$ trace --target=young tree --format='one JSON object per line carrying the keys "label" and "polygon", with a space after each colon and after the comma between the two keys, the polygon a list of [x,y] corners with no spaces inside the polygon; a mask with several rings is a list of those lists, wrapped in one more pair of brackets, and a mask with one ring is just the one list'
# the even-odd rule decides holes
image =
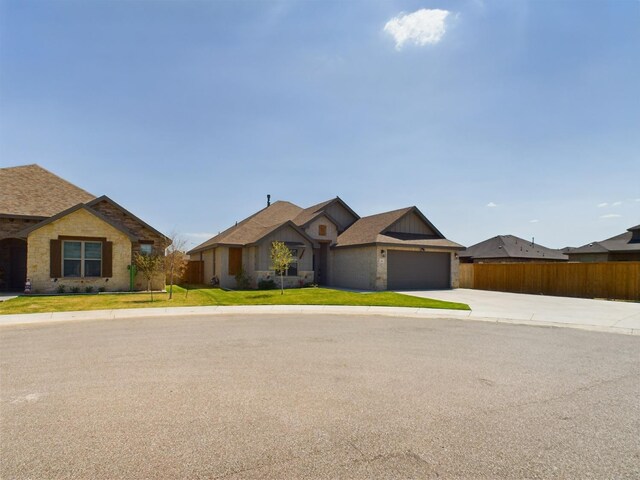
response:
{"label": "young tree", "polygon": [[273,241],[270,255],[272,264],[271,268],[278,274],[279,273],[281,281],[281,296],[284,292],[284,286],[283,282],[284,272],[286,272],[293,261],[293,256],[291,251],[284,242],[278,241]]}
{"label": "young tree", "polygon": [[149,255],[144,255],[137,252],[133,258],[139,272],[144,276],[147,281],[147,289],[151,294],[151,300],[153,303],[153,292],[151,286],[151,282],[154,276],[163,272],[163,265],[164,261],[162,256],[153,254]]}
{"label": "young tree", "polygon": [[178,235],[176,232],[172,232],[168,237],[167,246],[165,250],[164,265],[165,271],[165,275],[169,282],[169,300],[171,300],[173,291],[174,278],[181,278],[184,274],[188,265],[188,259],[185,252],[186,240]]}

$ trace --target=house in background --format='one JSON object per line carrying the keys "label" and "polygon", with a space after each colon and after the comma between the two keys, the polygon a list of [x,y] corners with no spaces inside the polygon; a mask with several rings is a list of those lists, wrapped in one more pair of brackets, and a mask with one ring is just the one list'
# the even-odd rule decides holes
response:
{"label": "house in background", "polygon": [[551,249],[535,243],[512,235],[500,235],[481,242],[469,247],[460,253],[460,263],[512,263],[535,262],[566,262],[569,258],[559,250]]}
{"label": "house in background", "polygon": [[565,252],[568,256],[570,262],[602,262],[625,261],[640,261],[640,224],[629,228],[626,232],[605,240],[593,242],[577,248],[567,248]]}
{"label": "house in background", "polygon": [[[31,280],[33,292],[56,292],[61,284],[68,289],[78,286],[83,292],[86,287],[111,291],[141,290],[147,287],[142,275],[132,275],[131,265],[134,253],[163,254],[168,242],[168,238],[106,196],[96,197],[37,165],[0,168],[0,290],[20,291],[24,289],[27,277]],[[163,288],[165,279],[157,278],[152,288]]]}
{"label": "house in background", "polygon": [[188,252],[192,260],[201,260],[204,264],[204,276],[205,282],[216,276],[222,287],[236,288],[235,275],[242,269],[252,280],[254,287],[259,281],[274,279],[275,273],[271,268],[270,250],[273,241],[283,241],[294,253],[294,261],[285,278],[285,286],[301,286],[309,283],[367,290],[447,288],[458,286],[457,252],[465,248],[445,238],[415,206],[361,219],[341,198],[337,197],[305,209],[286,201],[268,202],[267,207],[219,234]]}

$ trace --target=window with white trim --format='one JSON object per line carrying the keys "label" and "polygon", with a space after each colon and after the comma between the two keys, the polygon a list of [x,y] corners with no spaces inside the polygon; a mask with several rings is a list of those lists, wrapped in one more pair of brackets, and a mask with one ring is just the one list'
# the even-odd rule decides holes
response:
{"label": "window with white trim", "polygon": [[146,256],[152,255],[153,251],[153,245],[148,243],[142,243],[144,244],[140,244],[140,254]]}
{"label": "window with white trim", "polygon": [[63,241],[63,277],[100,277],[102,270],[102,242],[86,241]]}

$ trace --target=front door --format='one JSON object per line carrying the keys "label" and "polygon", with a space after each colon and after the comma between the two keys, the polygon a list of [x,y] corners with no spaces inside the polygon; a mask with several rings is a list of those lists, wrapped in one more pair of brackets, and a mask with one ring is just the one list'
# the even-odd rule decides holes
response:
{"label": "front door", "polygon": [[327,271],[328,261],[329,243],[321,243],[320,248],[314,250],[314,269],[315,283],[319,285],[327,285]]}
{"label": "front door", "polygon": [[20,291],[24,289],[26,278],[27,244],[24,240],[18,239],[5,239],[0,242],[0,290],[9,291]]}

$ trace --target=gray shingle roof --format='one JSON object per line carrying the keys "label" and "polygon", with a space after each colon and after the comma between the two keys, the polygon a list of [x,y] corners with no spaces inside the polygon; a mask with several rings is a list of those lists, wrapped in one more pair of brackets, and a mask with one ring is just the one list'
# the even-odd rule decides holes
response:
{"label": "gray shingle roof", "polygon": [[[336,247],[342,247],[369,244],[378,244],[443,248],[462,250],[464,247],[445,238],[422,214],[415,206],[383,213],[359,219],[338,237]],[[187,253],[192,254],[219,245],[231,245],[244,246],[254,244],[273,231],[288,223],[294,228],[304,225],[320,215],[327,215],[324,211],[327,207],[335,202],[339,202],[357,217],[356,213],[351,210],[340,198],[338,197],[304,209],[286,201],[278,201],[194,248]],[[436,233],[433,235],[415,235],[386,232],[384,231],[409,212],[414,212]]]}
{"label": "gray shingle roof", "polygon": [[74,206],[80,203],[86,203],[93,200],[95,196],[78,187],[37,165],[30,165],[4,168],[0,168],[0,214],[22,216],[49,217]]}
{"label": "gray shingle roof", "polygon": [[226,230],[197,246],[188,253],[195,253],[220,244],[229,245],[236,245],[240,246],[255,243],[266,235],[297,216],[302,210],[302,208],[292,203],[284,201],[277,201]]}
{"label": "gray shingle roof", "polygon": [[[400,209],[360,218],[342,234],[338,236],[336,247],[345,247],[361,245],[379,244],[428,247],[449,248],[463,249],[464,247],[447,239],[428,222],[416,207],[407,207]],[[432,235],[404,234],[384,232],[395,223],[410,212],[416,212],[436,234]]]}
{"label": "gray shingle roof", "polygon": [[341,205],[357,219],[361,218],[339,197],[336,197],[317,204],[302,210],[293,220],[296,225],[304,226],[317,217],[324,214],[333,222],[337,224],[337,222],[328,215],[325,210],[332,204],[337,203]]}
{"label": "gray shingle roof", "polygon": [[484,259],[495,258],[523,259],[552,260],[568,260],[567,256],[563,254],[558,250],[548,248],[538,244],[532,244],[532,242],[512,235],[499,235],[469,247],[458,255],[462,258]]}

